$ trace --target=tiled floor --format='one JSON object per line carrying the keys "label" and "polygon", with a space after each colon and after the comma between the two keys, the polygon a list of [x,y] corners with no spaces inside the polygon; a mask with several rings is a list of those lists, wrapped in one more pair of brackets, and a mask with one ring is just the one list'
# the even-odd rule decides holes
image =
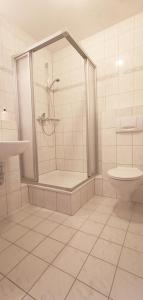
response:
{"label": "tiled floor", "polygon": [[130,204],[122,203],[115,199],[95,196],[73,216],[68,216],[29,205],[0,223],[0,299],[5,300],[109,300],[143,300],[143,205],[134,203]]}

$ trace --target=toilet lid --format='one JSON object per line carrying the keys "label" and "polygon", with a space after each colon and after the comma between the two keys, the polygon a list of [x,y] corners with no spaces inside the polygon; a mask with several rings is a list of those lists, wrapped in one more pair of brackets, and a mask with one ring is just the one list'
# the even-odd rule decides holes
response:
{"label": "toilet lid", "polygon": [[140,177],[143,176],[143,172],[137,168],[123,167],[118,167],[113,169],[112,169],[108,171],[108,175],[111,177],[116,179],[129,180],[135,179]]}

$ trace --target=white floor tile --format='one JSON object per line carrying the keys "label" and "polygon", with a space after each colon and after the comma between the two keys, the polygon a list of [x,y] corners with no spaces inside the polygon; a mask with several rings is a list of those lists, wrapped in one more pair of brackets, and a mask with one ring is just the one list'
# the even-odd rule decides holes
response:
{"label": "white floor tile", "polygon": [[123,251],[122,251],[119,263],[119,267],[120,267],[132,273],[133,273],[138,276],[143,277],[143,253],[132,250],[127,248],[123,248]]}
{"label": "white floor tile", "polygon": [[78,279],[85,283],[91,287],[102,293],[107,296],[109,295],[110,290],[115,272],[115,268],[114,266],[96,258],[89,256],[80,273],[78,277]]}
{"label": "white floor tile", "polygon": [[44,238],[44,236],[36,232],[30,230],[30,231],[17,241],[14,243],[29,252],[33,250]]}
{"label": "white floor tile", "polygon": [[53,211],[43,208],[40,209],[33,214],[41,218],[46,219],[52,215],[53,213]]}
{"label": "white floor tile", "polygon": [[4,251],[0,253],[0,272],[5,275],[15,267],[27,254],[27,252],[19,248],[14,245],[12,245],[9,247]]}
{"label": "white floor tile", "polygon": [[6,239],[11,242],[15,242],[17,240],[27,232],[28,232],[28,229],[20,225],[16,225],[14,226],[9,230],[2,234],[2,237]]}
{"label": "white floor tile", "polygon": [[121,209],[122,210],[117,210],[116,212],[115,208],[112,213],[112,216],[122,219],[128,222],[129,222],[131,218],[132,212],[131,212],[127,210],[125,210],[125,211]]}
{"label": "white floor tile", "polygon": [[108,206],[115,207],[115,206],[118,202],[118,199],[114,198],[106,197],[100,197],[101,200],[102,198],[102,205]]}
{"label": "white floor tile", "polygon": [[64,300],[67,294],[73,283],[74,279],[69,275],[63,272],[52,266],[51,265],[40,279],[35,285],[29,293],[32,296],[37,300],[60,300]]}
{"label": "white floor tile", "polygon": [[83,232],[78,231],[74,236],[70,242],[69,241],[69,245],[78,249],[85,252],[89,253],[91,250],[97,239],[98,238],[92,235],[87,234]]}
{"label": "white floor tile", "polygon": [[116,228],[121,229],[126,231],[128,227],[129,223],[129,221],[119,218],[120,217],[111,216],[108,221],[107,224],[107,225],[112,226]]}
{"label": "white floor tile", "polygon": [[44,221],[38,225],[34,228],[34,231],[36,231],[42,234],[48,236],[57,226],[58,228],[58,224],[54,222],[48,221],[50,220],[46,220]]}
{"label": "white floor tile", "polygon": [[96,206],[92,203],[89,202],[91,201],[87,202],[86,203],[83,207],[83,209],[91,210],[93,212],[96,208]]}
{"label": "white floor tile", "polygon": [[87,255],[77,249],[75,249],[71,247],[65,247],[61,253],[58,256],[55,260],[53,264],[64,271],[72,275],[73,276],[77,276],[77,275],[80,270],[86,259]]}
{"label": "white floor tile", "polygon": [[66,226],[60,225],[58,228],[53,231],[50,235],[52,238],[64,243],[66,243],[71,239],[74,234],[75,234],[76,230],[72,228]]}
{"label": "white floor tile", "polygon": [[100,196],[98,195],[94,195],[93,198],[88,202],[95,204],[93,205],[102,204],[105,198],[105,197]]}
{"label": "white floor tile", "polygon": [[34,299],[30,296],[29,295],[25,296],[22,300],[32,300]]}
{"label": "white floor tile", "polygon": [[99,205],[98,207],[97,205],[96,212],[104,214],[108,214],[108,215],[112,213],[113,211],[113,207],[103,205]]}
{"label": "white floor tile", "polygon": [[55,212],[51,215],[50,215],[48,219],[52,221],[56,222],[60,224],[61,224],[69,217],[65,214],[60,213],[56,212]]}
{"label": "white floor tile", "polygon": [[113,264],[117,265],[119,257],[121,250],[121,246],[115,244],[108,241],[102,239],[98,239],[98,240],[95,245],[91,253],[91,255],[95,256],[96,257],[104,260]]}
{"label": "white floor tile", "polygon": [[29,216],[31,213],[30,211],[25,211],[21,210],[17,212],[11,215],[10,215],[9,219],[11,219],[11,221],[18,223],[20,222]]}
{"label": "white floor tile", "polygon": [[6,219],[0,222],[0,234],[2,234],[10,229],[14,226],[15,226],[15,223],[10,221],[7,219]]}
{"label": "white floor tile", "polygon": [[23,298],[25,294],[24,292],[11,282],[8,279],[4,278],[0,283],[0,299],[3,300],[19,300],[23,299]]}
{"label": "white floor tile", "polygon": [[128,231],[135,234],[143,235],[143,220],[142,216],[138,215],[135,215],[132,220],[132,221],[129,226]]}
{"label": "white floor tile", "polygon": [[29,212],[32,214],[41,209],[40,208],[40,207],[33,205],[29,204],[25,206],[22,210],[22,211]]}
{"label": "white floor tile", "polygon": [[1,238],[0,239],[0,252],[7,248],[11,243]]}
{"label": "white floor tile", "polygon": [[2,280],[4,276],[0,274],[0,282]]}
{"label": "white floor tile", "polygon": [[101,234],[101,238],[106,239],[104,240],[108,240],[115,243],[120,244],[122,245],[124,241],[125,237],[125,231],[115,228],[108,226],[106,226]]}
{"label": "white floor tile", "polygon": [[130,233],[129,231],[126,236],[125,243],[124,245],[127,247],[131,248],[135,250],[143,252],[143,236]]}
{"label": "white floor tile", "polygon": [[117,271],[111,293],[111,299],[118,300],[142,300],[143,298],[143,279],[142,279],[131,274],[125,271],[118,269]]}
{"label": "white floor tile", "polygon": [[33,228],[38,224],[43,221],[43,219],[35,215],[32,215],[28,217],[21,222],[21,226],[22,225],[31,229]]}
{"label": "white floor tile", "polygon": [[134,213],[137,214],[143,215],[143,207],[142,203],[136,203],[134,209]]}
{"label": "white floor tile", "polygon": [[89,218],[89,220],[95,221],[95,222],[104,224],[108,221],[109,217],[109,215],[103,214],[101,214],[95,211]]}
{"label": "white floor tile", "polygon": [[86,233],[91,234],[96,236],[100,236],[99,235],[101,232],[104,226],[103,224],[94,222],[89,220],[87,220],[80,229],[82,231]]}
{"label": "white floor tile", "polygon": [[46,238],[41,244],[40,242],[40,245],[34,249],[33,254],[37,256],[42,259],[43,259],[48,262],[51,263],[62,249],[63,249],[64,245],[65,244],[61,244],[63,243],[57,241],[50,238]]}
{"label": "white floor tile", "polygon": [[69,218],[65,220],[63,224],[64,225],[75,228],[75,229],[79,229],[84,222],[86,220],[82,217],[78,216],[70,216],[72,217],[67,217]]}
{"label": "white floor tile", "polygon": [[101,294],[97,292],[91,288],[82,283],[77,280],[74,284],[70,292],[69,293],[68,298],[67,296],[66,300],[107,300],[107,298]]}
{"label": "white floor tile", "polygon": [[28,291],[32,286],[35,282],[46,269],[48,265],[47,263],[32,255],[29,255],[21,262],[8,274],[8,278],[12,280],[16,285],[20,287],[26,291]]}
{"label": "white floor tile", "polygon": [[81,208],[76,212],[74,216],[77,217],[79,217],[85,220],[93,214],[94,213],[90,210],[88,209],[84,209],[83,207]]}

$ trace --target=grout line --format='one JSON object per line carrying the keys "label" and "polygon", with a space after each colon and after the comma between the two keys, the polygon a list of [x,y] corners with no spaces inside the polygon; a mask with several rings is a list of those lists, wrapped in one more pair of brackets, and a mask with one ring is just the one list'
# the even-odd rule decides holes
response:
{"label": "grout line", "polygon": [[[89,257],[91,253],[97,242],[100,237],[100,236],[104,229],[106,225],[106,223],[105,223],[97,239],[93,245],[90,251],[87,256],[87,257],[82,266],[80,269],[80,270],[77,275],[68,293],[64,300],[66,300],[66,299],[70,292],[72,288],[76,281],[77,279],[78,281],[78,277],[85,264],[86,264],[87,260]],[[103,294],[99,291],[95,290],[94,288],[90,287],[91,288],[98,292],[99,293],[103,295],[105,294]],[[81,282],[84,284],[85,283],[79,280]]]}
{"label": "grout line", "polygon": [[[5,275],[1,273],[2,275],[13,283],[19,288],[20,288],[17,284],[8,278],[7,277],[7,275],[15,269],[29,254],[33,255],[32,250],[33,252],[36,247],[37,249],[37,246],[29,252],[18,246],[13,243],[11,243],[11,244],[16,246],[23,250],[23,251],[27,252],[27,253],[22,260],[15,265],[9,272]],[[52,265],[53,264],[49,263],[38,257],[39,259],[40,260],[46,263],[47,263],[48,266],[47,267],[41,275],[34,283],[30,288],[28,291],[29,292],[33,287],[40,279],[44,273],[45,272],[47,271],[48,267]],[[56,259],[56,258],[60,253],[65,248],[68,243],[64,245],[66,246],[64,247],[63,247],[59,253],[57,255],[54,260]],[[61,225],[56,223],[57,224],[57,227],[48,234],[50,234],[60,226]],[[41,242],[45,240],[46,240],[46,238],[49,236],[45,236],[45,239],[44,238]],[[72,239],[74,235],[70,238]],[[22,291],[24,290],[21,287]],[[75,235],[77,231],[78,230],[76,230]],[[33,256],[37,257],[36,255]],[[55,223],[55,222],[53,222],[51,223]],[[37,226],[36,224],[35,228]],[[34,229],[33,231],[35,232]],[[64,273],[66,273],[65,271]],[[24,292],[26,292],[25,290]],[[30,232],[30,229],[29,230]],[[70,275],[71,277],[71,274]]]}
{"label": "grout line", "polygon": [[[51,266],[61,271],[66,274],[71,275],[69,276],[73,277],[72,275],[66,272],[65,272],[59,268],[53,265],[53,263],[61,252],[65,249],[69,242],[77,232],[77,229],[76,231],[72,236],[70,240],[65,244],[63,244],[64,246],[52,261],[51,263],[48,262],[43,259],[38,257],[38,258],[47,263],[48,263],[48,267],[47,268],[41,275],[38,279],[38,280],[35,281],[33,285],[32,285],[28,291],[28,294],[31,290],[41,278],[46,271],[47,271],[50,266]],[[50,239],[50,236],[46,236],[45,240],[49,237]],[[37,257],[38,256],[34,255],[31,251],[31,255],[33,255]],[[56,227],[50,234],[55,230],[58,228]],[[38,247],[36,246],[32,251],[36,248]],[[59,226],[61,225],[60,223]]]}
{"label": "grout line", "polygon": [[[59,254],[63,251],[70,241],[74,236],[77,232],[77,229],[71,238],[65,245],[61,250],[56,256],[51,263],[48,263],[46,262],[48,265],[48,266],[41,275],[34,283],[30,288],[27,293],[32,289],[35,284],[36,286],[36,284],[47,270],[50,266],[54,266],[53,267],[58,269],[61,270],[53,265],[53,263],[56,259]],[[31,255],[33,255],[32,251],[34,251],[35,248],[37,248],[37,246],[30,252],[29,251],[28,255],[25,256],[24,258],[30,254],[29,253],[31,253]],[[71,274],[67,273],[62,270],[61,271],[71,276],[72,278],[73,276]],[[58,226],[50,233],[48,234],[50,234],[55,231],[58,227]],[[47,237],[50,237],[48,236],[47,235],[43,241],[46,240]],[[16,265],[8,274],[14,269],[17,265]],[[42,259],[38,257],[40,259],[45,262],[45,261]],[[62,224],[58,224],[59,226]],[[20,260],[19,264],[21,262]],[[35,254],[34,256],[36,256]],[[22,260],[24,260],[23,258]],[[81,225],[82,227],[82,224]]]}
{"label": "grout line", "polygon": [[[110,298],[113,286],[117,272],[119,266],[119,262],[123,251],[126,238],[128,230],[132,217],[133,213],[133,208],[132,210],[132,214],[130,218],[130,223],[129,221],[128,227],[126,231],[125,237],[124,238],[124,242],[123,242],[121,250],[118,261],[115,272],[112,283],[109,294],[109,298]],[[134,206],[135,208],[135,203]]]}

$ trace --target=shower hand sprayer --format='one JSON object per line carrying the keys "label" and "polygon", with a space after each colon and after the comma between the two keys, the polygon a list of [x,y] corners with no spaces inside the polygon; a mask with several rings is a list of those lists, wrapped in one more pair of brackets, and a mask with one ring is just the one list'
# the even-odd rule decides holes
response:
{"label": "shower hand sprayer", "polygon": [[59,80],[61,79],[57,78],[56,79],[52,81],[52,83],[47,87],[50,89],[53,87],[54,83],[59,82],[61,81]]}
{"label": "shower hand sprayer", "polygon": [[[55,118],[55,114],[54,103],[53,99],[51,98],[51,94],[49,95],[48,108],[48,117],[47,117],[45,112],[40,115],[37,119],[37,120],[40,124],[42,128],[43,133],[48,136],[50,136],[55,133],[55,129],[56,123],[60,121],[59,119]],[[54,90],[52,88],[55,82],[59,82],[60,80],[61,79],[57,78],[55,80],[54,79],[50,85],[48,85],[48,89],[51,93],[51,91],[54,92]],[[46,123],[51,124],[51,125],[53,128],[51,132],[49,134],[45,128],[46,124]]]}

